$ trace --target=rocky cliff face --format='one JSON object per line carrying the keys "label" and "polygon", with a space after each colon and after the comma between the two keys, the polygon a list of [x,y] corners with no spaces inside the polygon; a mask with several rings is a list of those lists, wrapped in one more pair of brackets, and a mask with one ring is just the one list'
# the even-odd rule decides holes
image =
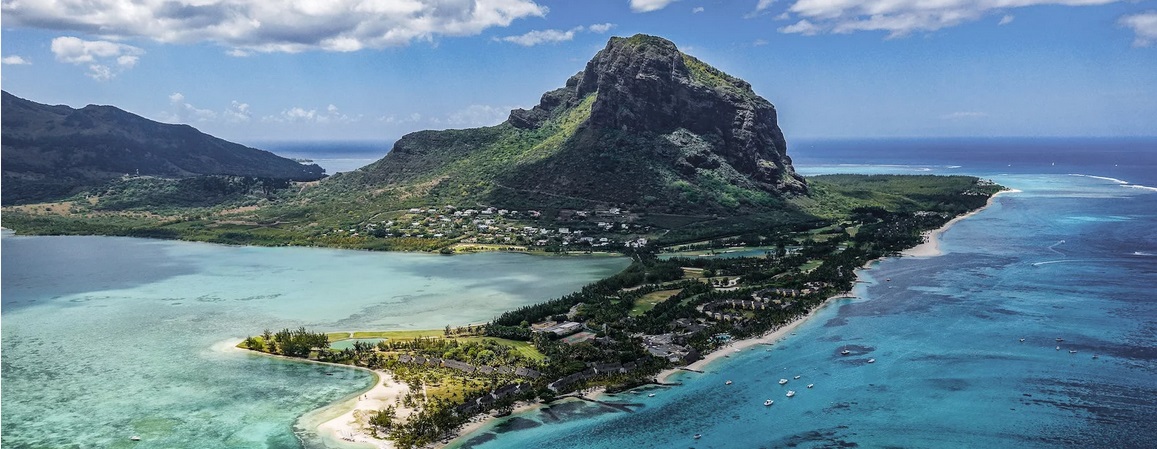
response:
{"label": "rocky cliff face", "polygon": [[638,35],[628,38],[615,37],[587,64],[585,69],[568,80],[565,87],[543,95],[540,104],[530,110],[513,110],[509,120],[512,125],[523,128],[536,128],[559,111],[574,107],[585,96],[596,94],[589,118],[584,127],[586,132],[615,132],[646,136],[663,136],[673,145],[685,150],[674,162],[682,174],[693,175],[696,169],[715,170],[725,163],[764,188],[782,192],[805,192],[807,187],[802,178],[795,173],[786,152],[786,142],[778,125],[774,105],[753,92],[749,83],[721,72],[678,50],[672,42],[655,36]]}
{"label": "rocky cliff face", "polygon": [[561,88],[545,93],[537,107],[513,110],[505,123],[489,128],[418,132],[402,137],[385,159],[329,182],[324,191],[373,192],[366,200],[382,204],[484,204],[514,208],[588,208],[612,205],[647,212],[709,216],[747,214],[784,207],[784,197],[808,192],[803,178],[794,173],[773,105],[753,92],[750,85],[679,51],[669,40],[639,34],[629,38],[615,38]]}

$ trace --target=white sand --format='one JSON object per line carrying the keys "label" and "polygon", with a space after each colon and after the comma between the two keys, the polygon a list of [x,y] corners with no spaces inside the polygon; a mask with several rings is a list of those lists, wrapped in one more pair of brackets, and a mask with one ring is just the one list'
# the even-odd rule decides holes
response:
{"label": "white sand", "polygon": [[951,220],[938,229],[924,232],[923,235],[924,243],[908,249],[901,252],[902,256],[909,257],[935,257],[943,254],[940,248],[940,238],[942,234],[959,221],[972,216],[986,209],[993,204],[997,196],[1009,193],[1018,193],[1022,191],[1013,189],[998,192],[991,196],[984,206],[966,214],[956,217]]}
{"label": "white sand", "polygon": [[374,447],[384,449],[391,449],[395,446],[390,441],[373,437],[368,424],[371,415],[389,406],[396,406],[396,415],[400,420],[408,417],[414,410],[402,407],[400,399],[409,393],[409,386],[397,381],[388,372],[374,371],[376,379],[374,386],[351,401],[340,404],[342,408],[349,407],[347,411],[328,421],[321,423],[317,428],[318,434],[329,441],[360,443],[357,447]]}

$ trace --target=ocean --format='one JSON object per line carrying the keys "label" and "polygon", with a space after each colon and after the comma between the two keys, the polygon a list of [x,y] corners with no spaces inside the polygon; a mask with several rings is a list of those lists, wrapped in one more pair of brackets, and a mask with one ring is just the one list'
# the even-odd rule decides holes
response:
{"label": "ocean", "polygon": [[[800,173],[970,174],[989,178],[1022,192],[999,196],[993,206],[953,226],[942,237],[940,257],[885,259],[862,271],[855,298],[835,301],[781,342],[730,355],[699,373],[681,373],[669,379],[682,386],[644,388],[602,398],[616,407],[572,400],[502,419],[456,442],[457,447],[481,448],[1040,447],[1152,447],[1157,429],[1157,234],[1157,139],[935,139],[791,142],[790,151]],[[298,416],[364,388],[369,379],[362,373],[228,351],[225,343],[268,327],[307,325],[330,330],[388,326],[439,327],[453,320],[486,320],[498,310],[564,292],[625,266],[623,259],[534,259],[508,254],[445,258],[299,248],[248,248],[132,239],[3,237],[3,447],[173,447],[320,448],[307,429],[293,428]],[[372,159],[327,148],[317,154],[330,159]],[[145,438],[137,444],[126,441],[134,433]]]}
{"label": "ocean", "polygon": [[685,372],[668,379],[682,386],[645,388],[601,398],[615,406],[571,400],[498,421],[456,442],[458,448],[638,448],[1059,447],[1149,448],[1157,436],[1157,262],[1157,139],[946,139],[934,140],[816,141],[796,143],[790,150],[799,173],[849,173],[970,174],[992,179],[1022,192],[1000,195],[991,207],[951,227],[941,238],[941,257],[886,259],[861,272],[854,299],[835,301],[775,346],[758,346],[710,365],[704,374]]}

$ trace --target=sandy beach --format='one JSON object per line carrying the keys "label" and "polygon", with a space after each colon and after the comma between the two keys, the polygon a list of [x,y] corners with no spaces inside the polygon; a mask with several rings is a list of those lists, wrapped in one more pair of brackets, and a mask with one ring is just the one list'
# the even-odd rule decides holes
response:
{"label": "sandy beach", "polygon": [[964,219],[972,216],[986,209],[991,206],[997,197],[1003,194],[1017,193],[1022,191],[1013,189],[998,192],[991,196],[984,206],[968,213],[954,218],[946,223],[938,229],[924,232],[923,235],[924,242],[919,245],[908,249],[901,252],[902,256],[909,257],[934,257],[944,254],[940,249],[940,239],[941,235],[958,222]]}
{"label": "sandy beach", "polygon": [[328,442],[333,441],[351,443],[363,443],[363,447],[373,447],[383,449],[391,449],[395,446],[390,441],[373,437],[369,429],[368,422],[373,413],[391,405],[396,407],[396,417],[401,418],[408,417],[414,410],[401,406],[401,400],[409,391],[408,386],[395,380],[389,372],[373,371],[376,377],[374,386],[354,399],[340,404],[341,409],[349,409],[336,417],[317,425],[318,434]]}

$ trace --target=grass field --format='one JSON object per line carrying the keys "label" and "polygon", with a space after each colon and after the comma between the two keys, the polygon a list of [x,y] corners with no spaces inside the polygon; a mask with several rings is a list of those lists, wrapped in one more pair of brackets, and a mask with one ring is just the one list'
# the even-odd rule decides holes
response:
{"label": "grass field", "polygon": [[[421,338],[444,338],[444,330],[414,330],[412,331],[370,331],[348,332],[336,332],[327,334],[331,343],[352,338],[363,339],[381,338],[394,341]],[[493,340],[501,344],[512,347],[518,352],[529,359],[537,361],[545,360],[545,356],[541,353],[529,342],[490,337],[473,337],[452,337],[461,342],[476,342],[486,339]]]}
{"label": "grass field", "polygon": [[672,290],[664,290],[648,293],[635,302],[634,306],[630,312],[630,316],[639,316],[654,308],[658,304],[680,293],[683,289],[676,289]]}

